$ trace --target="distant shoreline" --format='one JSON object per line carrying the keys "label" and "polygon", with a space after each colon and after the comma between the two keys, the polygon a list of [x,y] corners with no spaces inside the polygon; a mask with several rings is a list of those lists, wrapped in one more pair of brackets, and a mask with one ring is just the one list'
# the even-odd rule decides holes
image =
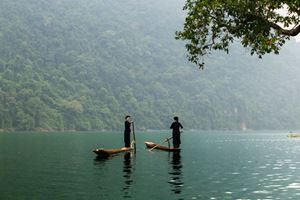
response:
{"label": "distant shoreline", "polygon": [[[81,130],[83,131],[77,130],[48,130],[44,129],[32,130],[28,130],[24,131],[24,130],[4,129],[0,129],[0,134],[3,133],[52,133],[101,133],[106,132],[119,133],[123,133],[124,130],[111,130],[107,129],[95,130]],[[269,130],[265,129],[259,130],[255,130],[251,129],[247,130],[208,130],[200,129],[198,130],[194,129],[190,129],[188,130],[184,130],[183,133],[187,131],[188,132],[206,132],[204,131],[213,132],[240,132],[244,133],[259,132],[274,132],[292,134],[300,133],[299,129],[292,130],[294,131],[288,130]],[[141,132],[151,132],[156,133],[165,132],[169,132],[172,130],[168,129],[140,129],[142,130],[137,129],[136,131]]]}

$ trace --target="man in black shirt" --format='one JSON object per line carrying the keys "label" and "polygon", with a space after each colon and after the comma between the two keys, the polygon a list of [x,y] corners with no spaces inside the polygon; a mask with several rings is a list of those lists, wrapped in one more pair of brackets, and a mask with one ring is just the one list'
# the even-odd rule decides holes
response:
{"label": "man in black shirt", "polygon": [[130,117],[128,114],[126,117],[125,115],[125,120],[124,124],[125,128],[124,133],[124,139],[125,147],[129,148],[130,146],[130,139],[131,127],[131,123],[132,123],[130,119]]}
{"label": "man in black shirt", "polygon": [[179,119],[176,115],[173,119],[174,119],[174,122],[171,124],[170,129],[173,129],[172,135],[173,137],[173,147],[175,148],[179,148],[181,143],[180,136],[180,128],[183,129],[183,127],[179,121]]}

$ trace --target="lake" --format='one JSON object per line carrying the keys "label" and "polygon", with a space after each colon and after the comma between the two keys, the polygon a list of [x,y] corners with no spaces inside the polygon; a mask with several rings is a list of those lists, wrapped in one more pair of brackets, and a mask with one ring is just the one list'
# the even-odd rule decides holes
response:
{"label": "lake", "polygon": [[154,132],[136,132],[137,142],[137,154],[122,154],[106,159],[97,159],[92,150],[99,147],[108,148],[120,148],[123,144],[122,133],[27,133],[0,133],[0,200],[54,200],[98,199],[105,200],[132,199],[152,200],[157,199],[179,199],[183,200],[194,199],[206,200],[211,199],[218,199],[223,200],[230,199],[281,199],[286,200],[291,199],[300,200],[300,139],[287,137],[287,133],[281,132],[229,132],[187,131],[182,134],[182,151],[178,153],[171,153],[154,150],[150,152],[145,149],[144,141],[160,142],[171,135],[170,131]]}

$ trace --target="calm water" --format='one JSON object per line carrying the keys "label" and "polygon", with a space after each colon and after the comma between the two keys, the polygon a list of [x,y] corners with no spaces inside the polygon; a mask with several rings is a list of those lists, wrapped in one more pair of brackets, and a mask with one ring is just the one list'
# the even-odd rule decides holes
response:
{"label": "calm water", "polygon": [[272,133],[262,132],[258,133],[220,132],[185,132],[182,138],[182,152],[178,154],[163,152],[155,150],[151,152],[145,150],[143,142],[147,140],[158,142],[169,136],[170,132],[160,133],[137,133],[137,155],[123,154],[104,160],[98,160],[92,150],[97,147],[114,148],[122,146],[122,134],[106,133],[0,133],[0,200],[16,199],[25,200],[61,199],[65,200],[88,199],[114,200],[123,199],[151,200],[158,199],[222,199],[291,199],[300,200],[300,139],[290,139],[286,137],[287,133]]}

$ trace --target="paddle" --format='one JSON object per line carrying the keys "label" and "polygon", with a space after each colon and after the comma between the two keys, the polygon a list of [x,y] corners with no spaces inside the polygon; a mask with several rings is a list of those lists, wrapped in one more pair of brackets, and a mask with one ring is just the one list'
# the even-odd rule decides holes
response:
{"label": "paddle", "polygon": [[136,140],[135,135],[134,122],[132,122],[132,130],[133,136],[134,148],[135,153],[136,151]]}
{"label": "paddle", "polygon": [[[156,145],[149,150],[150,151],[151,151],[160,145],[161,144],[158,144]],[[174,137],[169,137],[171,138],[168,138],[161,143],[164,143],[168,141]]]}

